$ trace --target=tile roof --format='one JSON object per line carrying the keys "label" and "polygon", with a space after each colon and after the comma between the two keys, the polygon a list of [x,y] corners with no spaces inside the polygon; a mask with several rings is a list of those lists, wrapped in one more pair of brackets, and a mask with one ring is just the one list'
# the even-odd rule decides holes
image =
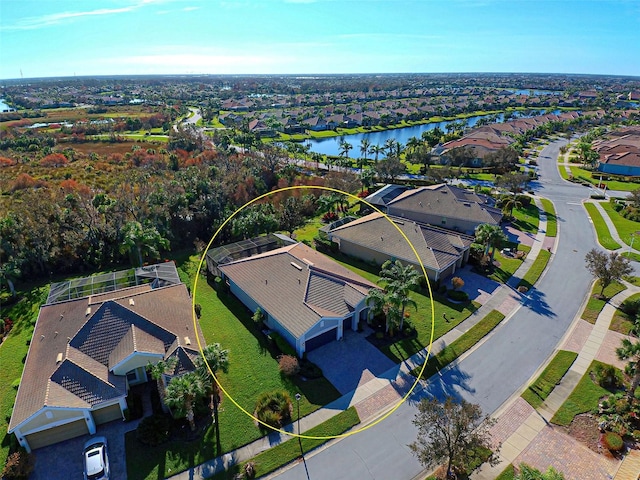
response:
{"label": "tile roof", "polygon": [[148,333],[135,325],[131,324],[125,335],[121,339],[115,347],[110,353],[108,359],[108,365],[111,370],[114,367],[129,356],[136,352],[140,352],[160,354],[164,356],[166,350],[165,345],[161,339]]}
{"label": "tile roof", "polygon": [[[329,237],[336,237],[357,245],[382,253],[392,258],[403,260],[413,264],[417,262],[416,255],[411,247],[412,244],[425,268],[440,272],[445,269],[458,259],[473,241],[472,237],[448,230],[418,223],[397,217],[388,216],[392,223],[383,215],[378,213],[373,213],[329,232]],[[398,229],[408,238],[406,240]]]}
{"label": "tile roof", "polygon": [[[349,305],[356,298],[357,292],[364,295],[375,285],[320,253],[300,243],[229,263],[220,267],[221,271],[295,337],[299,338],[313,326],[324,316],[343,316],[349,313]],[[345,292],[345,285],[350,285],[354,291]]]}
{"label": "tile roof", "polygon": [[407,191],[388,204],[388,208],[393,208],[395,213],[399,211],[406,213],[414,212],[420,214],[429,214],[481,223],[498,224],[501,220],[503,215],[500,209],[491,206],[491,201],[488,197],[463,189],[445,184],[439,184],[419,188]]}
{"label": "tile roof", "polygon": [[42,306],[36,323],[9,426],[12,430],[46,406],[65,406],[71,408],[88,408],[100,399],[126,396],[126,380],[109,372],[109,361],[113,350],[119,350],[111,359],[120,358],[128,348],[159,351],[161,347],[166,351],[171,347],[181,346],[187,336],[195,344],[197,334],[205,344],[199,325],[194,333],[191,299],[184,283],[152,289],[136,287]]}

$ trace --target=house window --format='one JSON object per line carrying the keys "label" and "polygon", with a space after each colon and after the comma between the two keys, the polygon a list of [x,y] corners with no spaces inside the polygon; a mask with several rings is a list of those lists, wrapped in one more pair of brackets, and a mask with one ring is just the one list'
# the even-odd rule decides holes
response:
{"label": "house window", "polygon": [[138,381],[139,380],[137,370],[138,369],[134,370],[133,370],[127,373],[127,380],[129,384],[134,383]]}

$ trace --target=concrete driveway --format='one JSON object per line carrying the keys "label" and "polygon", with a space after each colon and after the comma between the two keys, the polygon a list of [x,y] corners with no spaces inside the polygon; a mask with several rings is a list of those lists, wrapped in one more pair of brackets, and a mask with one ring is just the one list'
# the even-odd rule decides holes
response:
{"label": "concrete driveway", "polygon": [[307,358],[320,367],[324,375],[342,395],[352,392],[361,382],[365,383],[374,377],[391,379],[396,377],[399,367],[364,338],[372,331],[360,333],[348,330],[341,341],[334,341],[308,353]]}

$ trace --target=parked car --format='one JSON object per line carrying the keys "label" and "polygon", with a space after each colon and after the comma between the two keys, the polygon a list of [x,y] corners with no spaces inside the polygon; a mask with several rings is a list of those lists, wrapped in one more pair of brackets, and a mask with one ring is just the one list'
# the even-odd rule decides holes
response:
{"label": "parked car", "polygon": [[107,447],[107,442],[106,438],[102,436],[90,438],[85,444],[83,451],[84,480],[109,480],[110,476],[110,470]]}

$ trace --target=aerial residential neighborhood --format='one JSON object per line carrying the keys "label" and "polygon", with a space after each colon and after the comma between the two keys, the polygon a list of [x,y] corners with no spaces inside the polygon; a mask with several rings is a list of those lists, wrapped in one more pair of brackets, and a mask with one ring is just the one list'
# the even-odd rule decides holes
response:
{"label": "aerial residential neighborhood", "polygon": [[640,42],[637,4],[613,0],[524,2],[267,0],[256,2],[187,0],[0,1],[0,327],[0,478],[40,480],[362,479],[379,480],[640,480],[640,65],[634,62]]}

